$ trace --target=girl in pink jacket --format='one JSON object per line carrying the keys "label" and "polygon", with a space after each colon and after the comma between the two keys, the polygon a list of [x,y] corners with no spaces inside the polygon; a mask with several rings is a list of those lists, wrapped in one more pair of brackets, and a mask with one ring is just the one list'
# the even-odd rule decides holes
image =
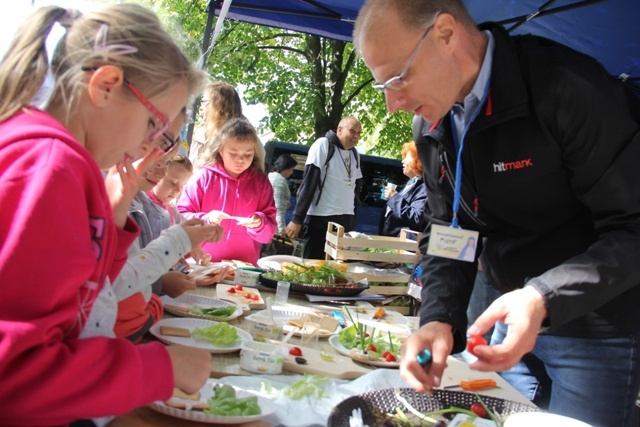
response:
{"label": "girl in pink jacket", "polygon": [[[198,90],[204,75],[193,67],[165,31],[153,13],[136,4],[114,4],[82,17],[55,6],[41,8],[19,29],[0,67],[0,424],[28,426],[64,425],[76,420],[92,418],[101,426],[109,415],[127,413],[137,407],[170,397],[175,386],[192,393],[202,387],[210,371],[210,354],[201,350],[183,347],[167,348],[159,343],[136,346],[127,340],[113,338],[117,303],[111,284],[127,259],[127,249],[138,235],[138,227],[126,216],[135,191],[138,171],[131,162],[147,151],[141,169],[162,155],[157,140],[188,100]],[[110,169],[106,187],[102,172]],[[55,51],[46,50],[57,43]]]}
{"label": "girl in pink jacket", "polygon": [[270,242],[276,230],[276,212],[272,187],[264,170],[264,149],[253,126],[245,119],[237,118],[227,122],[212,142],[205,148],[204,159],[205,166],[196,172],[186,185],[177,205],[178,211],[188,218],[201,218],[211,222],[220,223],[224,228],[223,239],[216,243],[203,243],[203,249],[211,255],[212,261],[231,260],[239,260],[257,264],[262,244]]}

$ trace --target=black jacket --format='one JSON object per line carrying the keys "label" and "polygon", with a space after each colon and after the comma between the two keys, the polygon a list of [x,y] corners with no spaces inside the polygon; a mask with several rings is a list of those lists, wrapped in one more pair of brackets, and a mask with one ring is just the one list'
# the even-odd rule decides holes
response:
{"label": "black jacket", "polygon": [[[464,145],[462,202],[459,214],[461,227],[479,231],[485,239],[482,261],[492,283],[503,292],[531,285],[537,288],[545,298],[549,315],[542,332],[561,336],[602,337],[618,336],[638,330],[640,325],[640,189],[640,121],[637,100],[623,84],[612,77],[593,59],[549,40],[528,35],[511,37],[500,27],[488,23],[480,29],[490,29],[496,40],[488,99],[470,128]],[[421,323],[438,320],[453,324],[455,332],[454,352],[463,349],[466,326],[466,310],[476,271],[476,264],[425,255],[422,260],[423,280]],[[448,115],[435,125],[414,119],[414,134],[429,193],[428,213],[431,222],[451,224],[452,215],[453,183],[455,164],[450,120]],[[424,253],[430,235],[426,233],[420,245]]]}
{"label": "black jacket", "polygon": [[[389,199],[386,206],[382,211],[380,234],[384,236],[398,237],[402,228],[408,228],[415,231],[423,232],[427,221],[424,213],[424,209],[427,198],[427,190],[422,178],[419,178],[406,193],[399,193]],[[391,210],[388,214],[386,210]]]}

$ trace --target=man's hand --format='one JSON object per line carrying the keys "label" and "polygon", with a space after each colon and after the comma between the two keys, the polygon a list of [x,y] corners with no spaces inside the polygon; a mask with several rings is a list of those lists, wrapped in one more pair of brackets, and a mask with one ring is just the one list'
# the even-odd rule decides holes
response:
{"label": "man's hand", "polygon": [[501,371],[509,369],[519,362],[524,355],[533,349],[542,323],[547,315],[546,305],[541,294],[533,286],[525,286],[524,288],[507,293],[496,299],[468,330],[468,335],[482,335],[492,327],[497,321],[501,321],[508,326],[508,331],[503,343],[493,346],[479,346],[475,348],[474,353],[480,360],[470,365],[471,368],[486,371]]}
{"label": "man's hand", "polygon": [[[431,394],[433,387],[439,387],[444,370],[447,366],[446,361],[449,354],[453,346],[453,341],[452,328],[450,324],[439,322],[429,322],[421,327],[420,329],[411,335],[401,348],[401,357],[400,371],[402,378],[417,391],[424,393]],[[421,366],[416,359],[417,355],[425,349],[429,350],[432,354],[432,359],[431,363],[425,366]]]}
{"label": "man's hand", "polygon": [[294,239],[298,237],[302,227],[302,225],[291,222],[289,222],[283,231],[282,234],[292,239]]}

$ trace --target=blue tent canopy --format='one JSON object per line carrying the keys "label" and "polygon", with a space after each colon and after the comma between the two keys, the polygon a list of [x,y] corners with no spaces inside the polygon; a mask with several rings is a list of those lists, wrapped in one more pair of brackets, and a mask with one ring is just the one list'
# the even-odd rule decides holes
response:
{"label": "blue tent canopy", "polygon": [[[501,23],[514,34],[530,33],[550,38],[594,57],[600,61],[612,75],[626,79],[637,87],[640,82],[640,0],[464,0],[471,14],[477,22],[493,21]],[[231,5],[226,18],[297,31],[350,42],[356,16],[364,0],[231,0]],[[210,0],[207,9],[210,16],[219,15],[224,0]]]}

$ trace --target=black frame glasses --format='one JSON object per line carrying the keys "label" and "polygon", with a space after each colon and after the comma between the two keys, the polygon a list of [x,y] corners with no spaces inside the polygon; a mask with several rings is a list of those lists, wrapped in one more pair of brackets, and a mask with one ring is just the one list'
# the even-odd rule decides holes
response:
{"label": "black frame glasses", "polygon": [[167,153],[176,146],[179,142],[179,138],[174,139],[169,136],[168,134],[163,132],[160,144],[160,148],[166,153]]}

